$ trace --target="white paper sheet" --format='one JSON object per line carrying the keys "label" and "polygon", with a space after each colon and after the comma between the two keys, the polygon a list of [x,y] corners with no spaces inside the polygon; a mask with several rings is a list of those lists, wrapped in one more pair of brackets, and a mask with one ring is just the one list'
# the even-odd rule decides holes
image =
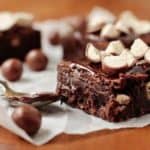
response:
{"label": "white paper sheet", "polygon": [[[29,142],[35,145],[41,145],[46,143],[57,135],[62,133],[73,134],[83,134],[95,131],[106,129],[117,129],[124,128],[139,127],[143,127],[150,124],[150,115],[146,115],[139,118],[134,118],[124,122],[118,123],[111,123],[95,117],[89,115],[77,109],[74,109],[64,104],[62,105],[58,102],[49,106],[47,109],[47,113],[43,114],[42,126],[38,133],[33,137],[29,137],[24,131],[16,126],[13,122],[10,117],[10,113],[13,109],[8,107],[7,101],[2,97],[0,97],[1,101],[0,110],[0,125],[8,129],[12,132],[18,135]],[[24,73],[22,79],[18,82],[10,83],[11,87],[18,91],[34,93],[34,92],[47,91],[55,91],[56,85],[56,74],[57,76],[56,67],[57,63],[61,60],[62,55],[62,51],[61,47],[53,47],[48,44],[47,37],[50,33],[52,31],[57,28],[62,24],[55,21],[48,21],[43,23],[36,25],[36,27],[42,30],[43,41],[42,42],[43,48],[45,52],[50,58],[50,62],[48,67],[46,71],[40,72],[39,73],[30,71],[25,65],[24,68]],[[0,76],[0,80],[4,78]]]}

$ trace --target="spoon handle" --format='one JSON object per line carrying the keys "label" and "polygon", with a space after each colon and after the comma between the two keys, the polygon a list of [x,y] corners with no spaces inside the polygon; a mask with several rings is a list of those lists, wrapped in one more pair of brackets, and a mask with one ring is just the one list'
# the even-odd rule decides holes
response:
{"label": "spoon handle", "polygon": [[47,93],[41,92],[43,93],[37,93],[32,95],[28,95],[20,96],[19,97],[15,96],[8,98],[11,100],[19,101],[25,103],[30,103],[28,104],[32,103],[37,102],[42,102],[40,103],[47,101],[55,102],[55,101],[59,100],[59,98],[58,94],[54,93]]}
{"label": "spoon handle", "polygon": [[8,99],[11,106],[17,106],[21,105],[25,103],[33,105],[33,106],[38,107],[44,106],[57,101],[61,98],[60,97],[57,93],[47,92],[48,93],[44,92],[40,93],[32,94],[17,92],[12,89],[8,86],[7,82],[0,80],[0,84],[2,84],[5,89],[5,91],[4,96]]}

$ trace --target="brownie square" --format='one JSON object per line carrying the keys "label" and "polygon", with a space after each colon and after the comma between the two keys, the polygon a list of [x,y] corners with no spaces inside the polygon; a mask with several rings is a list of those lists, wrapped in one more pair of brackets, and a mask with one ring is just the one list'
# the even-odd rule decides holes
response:
{"label": "brownie square", "polygon": [[38,49],[41,48],[41,38],[40,31],[34,29],[30,26],[25,26],[15,25],[9,29],[5,31],[0,31],[0,52],[1,50],[0,57],[0,63],[1,63],[5,60],[9,58],[17,58],[21,60],[24,60],[25,57],[28,52],[33,49],[36,48]]}
{"label": "brownie square", "polygon": [[73,107],[78,108],[90,114],[112,122],[117,122],[121,121],[126,120],[133,117],[138,117],[145,114],[150,113],[150,64],[144,63],[139,64],[135,66],[124,72],[118,74],[114,76],[109,76],[100,70],[101,64],[94,64],[87,62],[80,63],[74,62],[64,61],[59,64],[58,69],[58,78],[57,91],[60,96],[62,101]]}

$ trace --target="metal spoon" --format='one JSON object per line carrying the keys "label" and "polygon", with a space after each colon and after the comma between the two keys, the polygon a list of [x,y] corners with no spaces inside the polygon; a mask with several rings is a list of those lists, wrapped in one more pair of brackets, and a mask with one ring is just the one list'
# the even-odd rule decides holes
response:
{"label": "metal spoon", "polygon": [[8,86],[7,82],[0,80],[0,84],[5,88],[5,91],[4,96],[9,99],[11,99],[13,97],[20,97],[25,96],[30,94],[19,92],[17,92],[12,89]]}
{"label": "metal spoon", "polygon": [[26,104],[30,104],[34,106],[35,107],[40,108],[47,105],[59,100],[59,96],[55,93],[40,93],[32,94],[32,95],[27,93],[19,92],[16,91],[12,89],[8,86],[7,82],[0,80],[0,83],[5,89],[4,95],[7,100],[9,100],[9,104],[14,107],[22,105],[26,103]]}

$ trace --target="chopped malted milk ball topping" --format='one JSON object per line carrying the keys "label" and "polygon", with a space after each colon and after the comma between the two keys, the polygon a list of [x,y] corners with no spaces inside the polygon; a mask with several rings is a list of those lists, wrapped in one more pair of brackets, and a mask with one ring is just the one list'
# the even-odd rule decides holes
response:
{"label": "chopped malted milk ball topping", "polygon": [[86,52],[85,53],[87,54],[85,54],[88,59],[94,63],[98,63],[102,60],[101,59],[100,51],[96,48],[95,47],[93,44],[89,43],[88,45],[87,43]]}
{"label": "chopped malted milk ball topping", "polygon": [[128,65],[126,59],[126,58],[119,56],[106,56],[102,61],[102,70],[107,73],[110,74],[112,74],[120,70],[124,70],[122,69],[127,68]]}
{"label": "chopped malted milk ball topping", "polygon": [[131,12],[130,11],[126,11],[124,12],[120,15],[120,18],[116,24],[116,28],[121,30],[122,31],[126,33],[129,33],[130,32],[129,29],[132,29],[136,34],[139,27],[139,21],[137,17]]}
{"label": "chopped malted milk ball topping", "polygon": [[124,45],[118,40],[119,41],[114,41],[109,44],[106,50],[106,53],[117,55],[120,55],[123,50],[125,49]]}
{"label": "chopped malted milk ball topping", "polygon": [[145,53],[147,52],[149,47],[148,46],[148,45],[144,43],[141,39],[136,39],[132,45],[131,48],[131,50],[130,50],[133,55],[136,59],[140,59],[140,58],[144,57]]}
{"label": "chopped malted milk ball topping", "polygon": [[[100,54],[100,59],[102,63],[102,70],[106,73],[111,75],[119,72],[125,69],[129,68],[133,66],[137,63],[138,59],[140,59],[144,57],[146,62],[150,63],[150,48],[140,39],[136,39],[132,45],[131,48],[131,50],[125,48],[121,42],[120,41],[116,41],[110,42],[110,43],[105,51],[98,51],[97,53]],[[89,53],[89,56],[93,55]],[[96,52],[94,53],[96,54]]]}
{"label": "chopped malted milk ball topping", "polygon": [[106,53],[107,52],[102,50],[100,51],[101,59],[102,61],[106,56],[110,56],[112,54]]}
{"label": "chopped malted milk ball topping", "polygon": [[5,12],[1,12],[0,15],[0,21],[1,19],[0,24],[0,31],[10,30],[9,29],[16,24],[20,25],[25,26],[31,25],[33,18],[34,17],[30,14],[26,13],[21,12],[23,13],[17,13]]}
{"label": "chopped malted milk ball topping", "polygon": [[[139,19],[130,11],[125,11],[121,13],[119,18],[125,21],[127,21],[127,24],[133,22],[133,23]],[[129,22],[128,23],[128,21],[129,21]]]}
{"label": "chopped malted milk ball topping", "polygon": [[119,69],[123,67],[127,66],[126,59],[122,57],[118,56],[106,56],[104,59],[103,63],[106,65],[107,63],[107,66],[112,67],[110,68],[114,69],[112,68],[117,69],[119,68]]}
{"label": "chopped malted milk ball topping", "polygon": [[32,15],[28,13],[20,12],[18,13],[14,13],[14,19],[16,20],[16,24],[21,25],[27,26],[32,24],[33,18],[34,18],[33,15]]}
{"label": "chopped malted milk ball topping", "polygon": [[150,63],[150,48],[145,54],[145,56],[144,57],[147,62]]}
{"label": "chopped malted milk ball topping", "polygon": [[116,22],[115,27],[116,29],[124,33],[129,34],[130,33],[129,28],[127,25],[125,25],[123,21],[120,20]]}
{"label": "chopped malted milk ball topping", "polygon": [[129,50],[123,50],[123,51],[120,56],[125,58],[127,62],[128,66],[128,67],[132,67],[136,62],[136,59],[135,58]]}
{"label": "chopped malted milk ball topping", "polygon": [[13,15],[11,13],[7,12],[1,12],[0,15],[0,31],[4,31],[9,29],[15,24],[15,20],[13,19]]}
{"label": "chopped malted milk ball topping", "polygon": [[133,13],[129,11],[126,11],[122,13],[120,17],[120,18],[116,24],[116,28],[126,33],[129,33],[129,31],[127,30],[131,29],[137,34],[144,34],[150,32],[150,22],[145,20],[141,20],[136,17]]}
{"label": "chopped malted milk ball topping", "polygon": [[119,36],[120,34],[119,30],[117,30],[113,24],[107,24],[102,28],[101,35],[102,37],[115,38]]}
{"label": "chopped malted milk ball topping", "polygon": [[138,18],[131,12],[130,11],[127,11],[123,12],[120,16],[120,17],[119,21],[123,23],[121,24],[123,24],[129,28],[133,28],[134,29],[137,25],[139,22]]}
{"label": "chopped malted milk ball topping", "polygon": [[138,34],[142,34],[149,33],[150,31],[150,21],[146,21],[143,20],[139,21],[139,22],[137,26],[137,28],[135,28],[135,32]]}
{"label": "chopped malted milk ball topping", "polygon": [[87,30],[88,32],[92,32],[97,31],[101,29],[105,23],[99,19],[95,19],[94,21],[94,19],[88,23],[88,28],[87,26],[88,29]]}
{"label": "chopped malted milk ball topping", "polygon": [[119,94],[116,96],[116,100],[119,104],[124,105],[128,105],[131,100],[131,98],[127,95],[123,94]]}
{"label": "chopped malted milk ball topping", "polygon": [[112,13],[105,9],[100,7],[95,7],[90,13],[88,17],[88,31],[91,32],[101,29],[103,25],[107,23],[111,23],[115,21],[116,18]]}

